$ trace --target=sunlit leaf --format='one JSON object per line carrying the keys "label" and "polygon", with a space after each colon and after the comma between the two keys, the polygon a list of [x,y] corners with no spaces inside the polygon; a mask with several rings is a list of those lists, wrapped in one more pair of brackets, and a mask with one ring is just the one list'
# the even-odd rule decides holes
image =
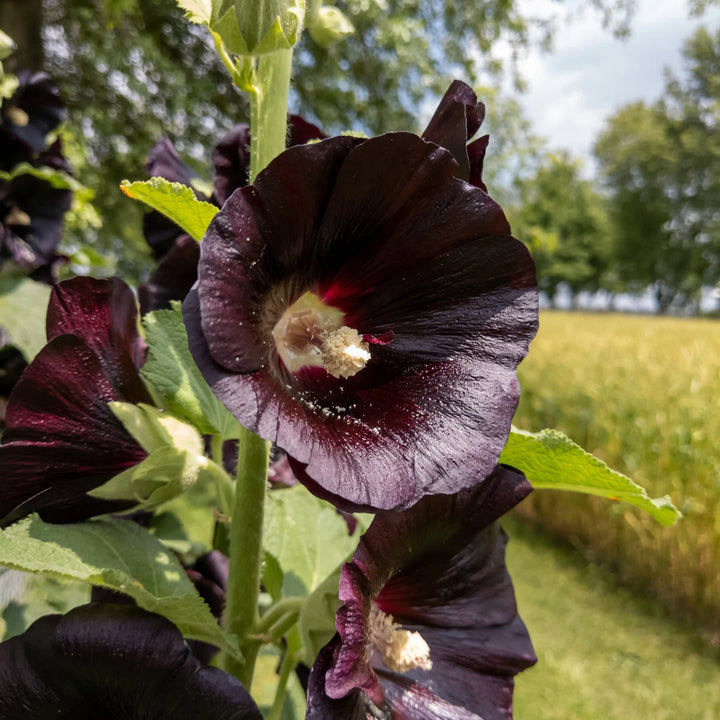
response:
{"label": "sunlit leaf", "polygon": [[565,490],[601,496],[627,502],[647,512],[664,526],[673,525],[681,515],[668,496],[654,499],[650,498],[644,488],[626,476],[609,468],[606,464],[580,447],[561,432],[549,428],[536,433],[513,430],[500,457],[500,462],[516,468],[524,473],[534,488]]}
{"label": "sunlit leaf", "polygon": [[197,199],[192,189],[180,183],[174,183],[158,177],[154,177],[147,181],[130,182],[126,180],[121,183],[120,188],[128,197],[141,201],[170,219],[197,241],[200,242],[210,222],[219,209],[213,205]]}
{"label": "sunlit leaf", "polygon": [[101,519],[78,524],[58,525],[45,523],[36,516],[30,516],[0,531],[0,564],[11,568],[68,580],[76,580],[112,589],[130,596],[143,608],[164,616],[176,625],[186,637],[211,643],[237,656],[239,651],[233,639],[219,627],[209,608],[199,595],[176,557],[143,528],[130,521],[115,519]]}

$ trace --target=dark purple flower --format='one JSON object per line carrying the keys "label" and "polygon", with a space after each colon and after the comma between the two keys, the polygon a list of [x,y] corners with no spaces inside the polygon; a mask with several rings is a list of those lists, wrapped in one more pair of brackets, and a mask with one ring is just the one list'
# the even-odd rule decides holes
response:
{"label": "dark purple flower", "polygon": [[484,482],[455,496],[426,497],[407,512],[378,514],[361,541],[351,562],[343,567],[340,583],[341,606],[336,619],[338,634],[321,652],[310,675],[307,720],[327,720],[374,717],[395,720],[512,720],[513,676],[537,661],[524,625],[518,615],[511,580],[503,560],[507,538],[495,521],[528,494],[532,487],[519,472],[499,466]]}
{"label": "dark purple flower", "polygon": [[506,440],[520,391],[515,371],[537,329],[537,295],[533,263],[524,245],[513,239],[502,211],[483,191],[456,178],[458,165],[448,151],[409,133],[392,133],[366,140],[346,136],[291,148],[273,160],[252,185],[236,191],[213,220],[201,245],[198,288],[190,293],[183,305],[191,349],[202,372],[216,394],[243,425],[287,451],[296,476],[314,492],[348,509],[408,507],[427,494],[455,492],[473,482],[465,470],[470,465],[482,476],[491,471]]}
{"label": "dark purple flower", "polygon": [[[149,282],[138,289],[142,313],[169,307],[171,300],[183,300],[196,280],[199,251],[197,244],[176,225],[155,210],[146,214],[143,221],[144,235],[154,254],[160,261]],[[249,176],[250,158],[250,141],[249,126],[240,123],[225,134],[213,151],[214,179],[213,193],[209,201],[220,207],[236,189],[247,184]],[[163,137],[151,151],[146,168],[147,174],[191,186],[194,173],[182,160],[170,140]],[[322,139],[326,137],[317,127],[296,116],[289,116],[288,146],[304,144],[311,140]]]}
{"label": "dark purple flower", "polygon": [[85,605],[62,615],[49,615],[38,620],[23,634],[0,644],[0,720],[216,720],[261,720],[260,712],[247,691],[234,677],[218,669],[205,667],[192,655],[177,628],[161,616],[128,605]]}
{"label": "dark purple flower", "polygon": [[107,404],[112,401],[151,402],[137,371],[144,357],[144,345],[137,332],[137,309],[132,291],[119,279],[106,280],[78,277],[55,286],[52,291],[47,318],[48,343],[28,366],[10,396],[6,414],[6,428],[0,444],[0,527],[35,510],[47,520],[65,522],[130,507],[135,503],[102,500],[84,494],[141,461],[148,455],[118,421]]}
{"label": "dark purple flower", "polygon": [[[9,261],[26,273],[31,273],[37,279],[49,282],[55,277],[57,264],[63,259],[57,254],[64,214],[69,210],[72,200],[71,190],[52,187],[49,182],[28,174],[22,174],[9,181],[0,181],[0,267]],[[19,163],[26,163],[36,168],[48,167],[71,174],[71,168],[62,154],[59,138],[46,150],[46,137],[64,118],[64,106],[57,89],[47,75],[20,72],[20,84],[15,94],[0,106],[0,171],[12,171]]]}
{"label": "dark purple flower", "polygon": [[58,127],[66,115],[65,106],[58,89],[53,80],[45,73],[33,73],[28,70],[21,70],[18,74],[18,87],[13,95],[0,104],[0,145],[4,152],[0,153],[0,170],[8,171],[21,162],[30,162],[33,156],[40,154],[45,149],[47,135]]}
{"label": "dark purple flower", "polygon": [[422,136],[426,140],[434,142],[450,151],[459,164],[457,176],[486,191],[486,187],[482,180],[483,162],[489,139],[488,135],[483,136],[467,145],[468,141],[476,134],[485,117],[485,108],[471,88],[463,82],[455,80],[448,89]]}

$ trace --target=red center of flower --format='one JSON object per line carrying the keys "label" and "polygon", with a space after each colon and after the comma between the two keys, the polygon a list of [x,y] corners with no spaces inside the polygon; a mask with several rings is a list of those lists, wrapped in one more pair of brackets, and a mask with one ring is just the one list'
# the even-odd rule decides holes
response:
{"label": "red center of flower", "polygon": [[370,359],[369,345],[356,330],[343,324],[344,314],[341,310],[326,304],[314,293],[308,291],[287,308],[275,325],[272,331],[278,354],[289,371],[294,373],[304,367],[323,367],[329,375],[339,378],[348,378],[362,370]]}

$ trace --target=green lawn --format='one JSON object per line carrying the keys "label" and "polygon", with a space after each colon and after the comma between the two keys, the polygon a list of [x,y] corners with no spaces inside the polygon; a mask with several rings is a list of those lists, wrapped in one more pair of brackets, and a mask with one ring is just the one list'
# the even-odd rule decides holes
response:
{"label": "green lawn", "polygon": [[515,584],[520,612],[530,631],[539,660],[538,665],[516,678],[515,720],[718,720],[720,716],[720,652],[702,645],[690,631],[667,617],[657,605],[616,587],[607,573],[587,564],[572,550],[554,543],[527,526],[512,522],[505,524],[511,538],[508,548],[508,563]]}

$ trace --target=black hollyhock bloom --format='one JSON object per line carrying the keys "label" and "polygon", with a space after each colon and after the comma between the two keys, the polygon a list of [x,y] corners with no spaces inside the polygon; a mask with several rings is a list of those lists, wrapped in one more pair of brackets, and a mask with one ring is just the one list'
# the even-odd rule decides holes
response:
{"label": "black hollyhock bloom", "polygon": [[[61,236],[63,216],[69,210],[72,200],[71,190],[54,188],[48,182],[24,173],[10,181],[0,181],[0,267],[9,261],[36,279],[49,282],[55,277],[56,267],[62,259],[56,252]],[[46,167],[71,173],[71,168],[62,154],[59,139],[46,149],[46,136],[64,119],[65,111],[59,92],[49,77],[41,73],[33,75],[23,71],[19,74],[20,84],[14,95],[0,106],[0,170],[7,172],[23,162],[37,168]]]}
{"label": "black hollyhock bloom", "polygon": [[53,615],[40,618],[23,634],[0,644],[0,720],[217,720],[261,720],[260,712],[247,691],[234,677],[218,669],[205,667],[193,656],[177,628],[161,616],[128,605],[87,605],[75,609],[63,616]]}
{"label": "black hollyhock bloom", "polygon": [[296,476],[314,492],[347,509],[386,509],[408,507],[427,494],[456,492],[476,481],[465,471],[470,465],[483,477],[491,471],[505,442],[520,392],[515,371],[537,329],[537,294],[533,262],[524,246],[512,237],[502,210],[483,191],[457,178],[458,164],[447,150],[409,133],[392,133],[366,140],[344,136],[286,150],[258,175],[254,184],[236,191],[213,220],[201,245],[199,284],[188,296],[183,307],[192,351],[202,372],[218,396],[243,425],[286,450]]}
{"label": "black hollyhock bloom", "polygon": [[343,567],[340,583],[341,606],[336,619],[338,634],[321,652],[313,668],[308,687],[308,720],[338,720],[376,718],[395,720],[512,720],[513,676],[537,661],[524,625],[518,615],[511,581],[504,559],[507,537],[495,521],[528,494],[532,487],[519,472],[499,466],[482,484],[453,496],[429,496],[404,513],[380,513],[361,540],[352,560]]}
{"label": "black hollyhock bloom", "polygon": [[[145,215],[143,228],[145,237],[159,263],[148,282],[139,288],[139,299],[142,313],[169,307],[172,300],[183,300],[196,280],[199,249],[196,242],[171,221],[155,210]],[[220,141],[213,151],[214,179],[213,191],[210,202],[220,207],[236,189],[247,184],[249,178],[250,156],[250,140],[249,127],[245,124],[240,124],[231,129]],[[151,151],[146,168],[149,175],[162,177],[172,182],[177,182],[190,186],[192,182],[193,172],[182,160],[170,140],[163,138]],[[322,139],[326,137],[317,127],[296,116],[289,116],[288,146],[304,144],[312,140]]]}
{"label": "black hollyhock bloom", "polygon": [[137,332],[137,309],[132,291],[119,279],[106,280],[78,277],[55,286],[52,291],[47,316],[47,344],[26,369],[10,396],[6,413],[6,428],[0,444],[0,526],[37,510],[44,519],[56,522],[67,522],[130,507],[135,503],[101,500],[84,494],[143,460],[148,455],[116,419],[107,402],[152,402],[137,372],[144,358],[144,345]]}
{"label": "black hollyhock bloom", "polygon": [[18,74],[18,87],[13,95],[0,104],[0,146],[4,151],[0,156],[0,169],[7,171],[23,161],[30,162],[32,157],[39,154],[45,149],[47,135],[58,127],[65,118],[66,110],[58,88],[49,76],[44,73],[32,73],[28,70],[21,70]]}

